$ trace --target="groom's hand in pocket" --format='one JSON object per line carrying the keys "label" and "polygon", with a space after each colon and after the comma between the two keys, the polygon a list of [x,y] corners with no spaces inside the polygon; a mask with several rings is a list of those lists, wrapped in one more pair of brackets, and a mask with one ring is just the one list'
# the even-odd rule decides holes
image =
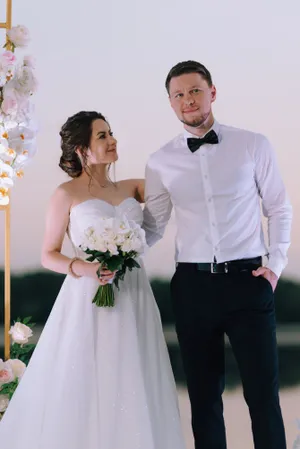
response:
{"label": "groom's hand in pocket", "polygon": [[278,282],[278,278],[276,274],[268,268],[266,267],[260,267],[256,270],[253,270],[252,272],[253,276],[257,277],[260,276],[264,277],[265,279],[269,281],[272,287],[272,288],[274,292]]}

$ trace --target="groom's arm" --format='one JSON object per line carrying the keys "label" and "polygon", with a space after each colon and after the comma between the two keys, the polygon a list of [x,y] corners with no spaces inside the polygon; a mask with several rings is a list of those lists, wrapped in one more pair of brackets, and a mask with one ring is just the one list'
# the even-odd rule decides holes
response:
{"label": "groom's arm", "polygon": [[144,216],[143,229],[145,230],[147,243],[150,247],[153,245],[163,237],[166,226],[170,218],[172,208],[172,204],[170,196],[161,179],[161,176],[152,158],[150,158],[146,167],[145,194],[145,201]]}

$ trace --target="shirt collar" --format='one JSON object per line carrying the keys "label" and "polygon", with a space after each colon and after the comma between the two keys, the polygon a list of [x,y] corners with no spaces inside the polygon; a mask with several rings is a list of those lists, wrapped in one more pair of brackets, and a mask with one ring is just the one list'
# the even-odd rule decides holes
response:
{"label": "shirt collar", "polygon": [[[214,130],[217,135],[219,138],[219,140],[221,140],[220,131],[220,123],[215,120],[214,121],[214,122],[210,129],[201,137],[203,138],[209,131]],[[185,129],[184,128],[183,135],[186,143],[187,139],[188,138],[199,138],[199,136],[197,136],[189,132]]]}

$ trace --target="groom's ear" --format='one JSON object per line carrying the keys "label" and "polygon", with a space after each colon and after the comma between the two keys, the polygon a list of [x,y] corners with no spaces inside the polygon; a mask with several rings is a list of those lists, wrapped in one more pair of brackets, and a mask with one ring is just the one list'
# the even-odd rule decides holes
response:
{"label": "groom's ear", "polygon": [[211,102],[214,102],[216,99],[217,95],[217,91],[215,85],[212,85],[211,90]]}

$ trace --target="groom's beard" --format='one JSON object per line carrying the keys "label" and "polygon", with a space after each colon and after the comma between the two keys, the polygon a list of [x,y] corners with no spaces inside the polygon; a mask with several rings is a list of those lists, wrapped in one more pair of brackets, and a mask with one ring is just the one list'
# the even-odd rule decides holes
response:
{"label": "groom's beard", "polygon": [[195,128],[200,128],[204,125],[208,118],[210,114],[210,112],[209,112],[205,114],[204,114],[199,117],[195,117],[194,119],[188,120],[180,119],[180,120],[184,125]]}

